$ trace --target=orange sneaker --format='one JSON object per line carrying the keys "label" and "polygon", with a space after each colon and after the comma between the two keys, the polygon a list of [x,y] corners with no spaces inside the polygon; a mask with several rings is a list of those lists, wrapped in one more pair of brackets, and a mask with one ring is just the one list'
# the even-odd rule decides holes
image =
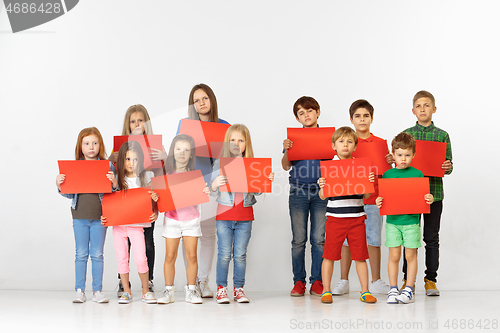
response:
{"label": "orange sneaker", "polygon": [[321,296],[321,302],[324,303],[328,304],[333,302],[332,293],[329,291],[325,291]]}
{"label": "orange sneaker", "polygon": [[360,299],[362,302],[371,303],[376,303],[377,301],[378,300],[374,297],[372,295],[370,292],[364,292],[363,294],[362,292]]}
{"label": "orange sneaker", "polygon": [[291,296],[295,297],[304,296],[305,290],[306,290],[305,283],[301,281],[297,281],[295,284],[294,288],[291,290],[290,295]]}

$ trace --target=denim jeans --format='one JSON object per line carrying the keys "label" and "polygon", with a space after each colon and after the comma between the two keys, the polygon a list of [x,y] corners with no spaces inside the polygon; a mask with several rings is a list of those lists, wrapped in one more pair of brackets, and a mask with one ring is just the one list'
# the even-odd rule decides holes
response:
{"label": "denim jeans", "polygon": [[292,234],[292,267],[294,284],[298,281],[306,282],[305,257],[305,252],[308,235],[308,220],[310,217],[310,233],[311,255],[312,257],[310,283],[312,284],[317,280],[322,281],[321,273],[322,259],[324,247],[327,200],[321,200],[318,194],[320,189],[316,188],[311,189],[306,186],[298,187],[290,183],[289,206]]}
{"label": "denim jeans", "polygon": [[75,291],[78,289],[85,290],[87,270],[87,264],[89,253],[92,263],[92,288],[93,292],[102,291],[103,267],[104,258],[103,253],[104,246],[107,228],[102,226],[100,220],[74,219],[73,224],[76,251],[75,262],[75,274],[76,278],[75,287]]}
{"label": "denim jeans", "polygon": [[216,274],[216,280],[217,286],[227,287],[229,264],[233,256],[233,285],[235,288],[239,288],[243,287],[245,283],[246,261],[246,254],[248,245],[251,235],[252,221],[227,221],[217,220],[216,222],[218,250]]}

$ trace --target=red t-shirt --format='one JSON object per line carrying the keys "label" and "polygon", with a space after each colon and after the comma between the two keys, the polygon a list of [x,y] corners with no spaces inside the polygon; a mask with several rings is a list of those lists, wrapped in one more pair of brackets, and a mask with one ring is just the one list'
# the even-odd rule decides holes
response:
{"label": "red t-shirt", "polygon": [[254,221],[253,206],[248,207],[244,207],[244,200],[242,192],[235,192],[234,195],[234,206],[229,206],[218,204],[216,216],[216,220],[231,221]]}

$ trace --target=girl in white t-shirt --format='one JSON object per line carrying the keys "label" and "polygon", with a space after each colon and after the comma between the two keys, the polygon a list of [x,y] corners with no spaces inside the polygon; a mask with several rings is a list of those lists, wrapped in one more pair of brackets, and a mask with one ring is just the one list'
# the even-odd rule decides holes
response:
{"label": "girl in white t-shirt", "polygon": [[[174,288],[175,266],[180,239],[182,237],[185,250],[187,285],[185,286],[186,302],[197,304],[202,303],[202,298],[199,291],[196,287],[196,279],[198,270],[197,253],[197,247],[198,239],[201,235],[200,218],[200,210],[199,205],[195,205],[167,212],[164,215],[164,220],[162,236],[165,238],[166,246],[166,250],[164,266],[164,274],[166,287],[158,301],[159,304],[166,304],[174,302]],[[179,134],[172,141],[166,162],[165,167],[166,174],[170,174],[193,171],[195,167],[195,145],[194,140],[191,136],[183,134]],[[209,190],[206,186],[203,190],[209,196]]]}
{"label": "girl in white t-shirt", "polygon": [[[141,280],[142,288],[142,300],[147,303],[152,304],[156,303],[153,293],[149,291],[148,284],[148,267],[144,237],[144,228],[149,226],[157,219],[158,215],[156,210],[150,215],[150,222],[124,225],[113,226],[113,234],[118,270],[124,290],[123,294],[119,300],[120,305],[130,303],[132,296],[129,284],[129,239],[133,248],[134,260]],[[152,177],[154,176],[152,172],[143,170],[143,163],[144,159],[142,149],[138,142],[134,141],[128,141],[122,145],[119,151],[117,161],[118,184],[121,191],[148,186]],[[155,203],[158,199],[158,195],[151,191],[151,197]],[[103,215],[101,219],[103,225],[106,225],[106,219]]]}

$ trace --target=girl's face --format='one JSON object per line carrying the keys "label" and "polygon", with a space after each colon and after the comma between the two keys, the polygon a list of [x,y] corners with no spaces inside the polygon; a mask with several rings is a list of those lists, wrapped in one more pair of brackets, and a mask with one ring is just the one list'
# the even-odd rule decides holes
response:
{"label": "girl's face", "polygon": [[99,153],[100,149],[100,143],[99,138],[94,134],[92,134],[87,136],[82,139],[82,153],[84,156],[85,160],[97,160],[98,158]]}
{"label": "girl's face", "polygon": [[194,92],[193,97],[193,103],[196,110],[200,117],[201,120],[205,119],[201,119],[203,116],[207,117],[210,115],[211,107],[210,100],[208,96],[204,90],[200,89],[199,89]]}
{"label": "girl's face", "polygon": [[176,167],[183,167],[187,165],[189,161],[191,154],[191,146],[189,142],[184,140],[180,140],[175,143],[174,150],[174,158],[176,163]]}
{"label": "girl's face", "polygon": [[234,156],[242,156],[245,151],[246,147],[246,143],[245,136],[239,131],[233,131],[230,137],[230,153]]}
{"label": "girl's face", "polygon": [[131,134],[136,135],[140,135],[144,134],[145,131],[144,126],[145,118],[142,112],[138,111],[137,111],[132,114],[131,115],[129,121]]}
{"label": "girl's face", "polygon": [[125,176],[129,177],[133,177],[137,174],[138,160],[137,153],[129,150],[126,154],[125,161]]}

